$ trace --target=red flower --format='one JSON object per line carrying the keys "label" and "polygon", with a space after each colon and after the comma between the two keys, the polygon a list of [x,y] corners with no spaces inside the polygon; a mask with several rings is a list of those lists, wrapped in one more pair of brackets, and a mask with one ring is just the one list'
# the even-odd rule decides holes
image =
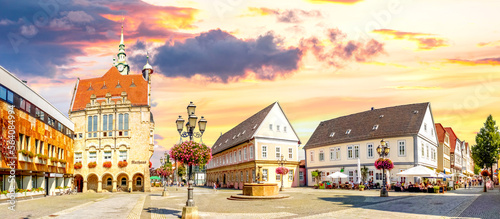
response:
{"label": "red flower", "polygon": [[284,175],[288,174],[289,170],[287,168],[283,167],[279,167],[276,169],[276,173],[280,175]]}
{"label": "red flower", "polygon": [[390,159],[386,158],[380,158],[376,160],[374,164],[375,167],[380,170],[381,169],[386,169],[390,170],[394,168],[394,164],[393,163]]}
{"label": "red flower", "polygon": [[82,163],[80,162],[78,162],[74,164],[74,169],[81,169],[82,167]]}
{"label": "red flower", "polygon": [[109,161],[107,161],[103,163],[103,167],[108,168],[110,168],[112,165],[113,164]]}
{"label": "red flower", "polygon": [[120,161],[118,162],[118,166],[121,168],[126,167],[128,164],[126,160],[122,161]]}
{"label": "red flower", "polygon": [[95,168],[97,164],[95,163],[97,162],[91,162],[89,163],[88,164],[88,168]]}

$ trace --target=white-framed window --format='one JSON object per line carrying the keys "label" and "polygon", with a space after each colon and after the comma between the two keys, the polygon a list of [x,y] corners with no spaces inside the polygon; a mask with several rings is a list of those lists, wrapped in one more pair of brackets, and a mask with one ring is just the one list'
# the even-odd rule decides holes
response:
{"label": "white-framed window", "polygon": [[280,181],[281,179],[281,175],[280,174],[276,174],[276,181]]}
{"label": "white-framed window", "polygon": [[353,146],[347,146],[347,153],[348,159],[353,159]]}
{"label": "white-framed window", "polygon": [[374,156],[374,152],[373,143],[368,143],[367,146],[367,154],[368,156],[366,157],[370,158],[373,158]]}
{"label": "white-framed window", "polygon": [[352,129],[347,129],[345,134],[350,134],[351,130]]}
{"label": "white-framed window", "polygon": [[272,124],[269,124],[269,129],[272,130],[274,130],[272,128]]}
{"label": "white-framed window", "polygon": [[288,148],[288,151],[289,159],[293,159],[293,148]]}
{"label": "white-framed window", "polygon": [[289,170],[288,177],[288,181],[293,182],[294,172],[294,170]]}
{"label": "white-framed window", "polygon": [[275,154],[275,155],[278,160],[281,156],[281,148],[278,146],[276,146],[275,151],[276,149]]}
{"label": "white-framed window", "polygon": [[314,151],[310,151],[310,161],[313,162],[314,162]]}
{"label": "white-framed window", "polygon": [[284,125],[283,130],[286,134],[287,130],[287,127],[285,126]]}
{"label": "white-framed window", "polygon": [[267,158],[267,146],[262,146],[262,158]]}
{"label": "white-framed window", "polygon": [[264,181],[267,181],[268,179],[268,169],[263,169],[262,172],[262,177]]}
{"label": "white-framed window", "polygon": [[427,125],[428,124],[424,123],[424,131],[427,132]]}
{"label": "white-framed window", "polygon": [[279,133],[280,131],[280,126],[278,125],[277,124],[276,129]]}
{"label": "white-framed window", "polygon": [[428,156],[426,156],[429,160],[430,156],[430,148],[428,144],[427,147],[427,152],[426,150],[427,154],[426,155]]}
{"label": "white-framed window", "polygon": [[238,152],[238,161],[241,162],[242,160],[242,155],[241,148]]}
{"label": "white-framed window", "polygon": [[336,160],[341,160],[341,149],[342,148],[338,147],[336,149]]}
{"label": "white-framed window", "polygon": [[244,160],[247,160],[247,148],[245,148],[247,147],[243,148],[243,156]]}
{"label": "white-framed window", "polygon": [[112,152],[110,151],[104,151],[103,157],[104,159],[102,160],[107,161],[111,161],[112,159]]}
{"label": "white-framed window", "polygon": [[349,181],[354,181],[354,172],[352,171],[348,171]]}
{"label": "white-framed window", "polygon": [[89,162],[96,162],[97,160],[97,152],[89,152],[89,160],[88,158]]}
{"label": "white-framed window", "polygon": [[299,174],[299,180],[302,181],[304,180],[304,172],[300,171]]}
{"label": "white-framed window", "polygon": [[406,147],[405,140],[399,140],[398,143],[398,155],[401,156],[406,156]]}
{"label": "white-framed window", "polygon": [[330,137],[334,137],[335,133],[336,132],[331,132],[329,136]]}
{"label": "white-framed window", "polygon": [[354,158],[359,158],[359,145],[355,145],[354,148]]}
{"label": "white-framed window", "polygon": [[250,157],[249,155],[250,159],[252,159],[254,154],[254,149],[253,151],[254,147],[252,146],[249,147],[249,151]]}
{"label": "white-framed window", "polygon": [[324,152],[325,151],[321,150],[319,152],[319,160],[320,162],[325,160],[324,157]]}
{"label": "white-framed window", "polygon": [[330,160],[335,160],[336,156],[335,158],[336,153],[335,155],[336,149],[337,148],[329,148],[330,156]]}
{"label": "white-framed window", "polygon": [[123,150],[119,151],[119,161],[126,161],[128,157],[127,156],[127,152],[126,150]]}
{"label": "white-framed window", "polygon": [[233,154],[233,162],[236,163],[237,157],[237,151],[234,151]]}
{"label": "white-framed window", "polygon": [[230,151],[229,156],[229,163],[232,163],[233,161],[232,153]]}
{"label": "white-framed window", "polygon": [[424,157],[425,157],[425,153],[424,144],[423,142],[421,145],[421,156]]}
{"label": "white-framed window", "polygon": [[75,163],[82,162],[83,156],[82,157],[82,152],[75,152]]}

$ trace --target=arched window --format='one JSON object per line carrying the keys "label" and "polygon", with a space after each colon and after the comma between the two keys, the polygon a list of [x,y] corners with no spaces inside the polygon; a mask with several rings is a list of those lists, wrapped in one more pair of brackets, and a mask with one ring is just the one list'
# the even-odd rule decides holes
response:
{"label": "arched window", "polygon": [[142,178],[140,177],[138,177],[136,181],[136,185],[138,186],[142,186]]}
{"label": "arched window", "polygon": [[126,186],[127,182],[127,180],[124,176],[121,180],[121,186]]}
{"label": "arched window", "polygon": [[107,186],[111,186],[112,184],[112,180],[113,179],[109,178],[107,180]]}

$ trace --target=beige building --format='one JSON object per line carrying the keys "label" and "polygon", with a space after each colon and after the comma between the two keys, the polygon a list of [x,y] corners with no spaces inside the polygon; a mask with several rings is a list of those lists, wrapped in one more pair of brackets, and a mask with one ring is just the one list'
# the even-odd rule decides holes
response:
{"label": "beige building", "polygon": [[213,157],[207,167],[207,179],[208,185],[216,183],[223,187],[242,189],[244,183],[256,182],[256,169],[262,165],[263,179],[269,183],[276,183],[281,184],[281,180],[280,175],[276,174],[276,168],[279,167],[278,162],[282,155],[287,160],[284,166],[289,169],[289,174],[284,176],[283,183],[285,187],[299,186],[298,171],[299,173],[298,147],[301,142],[284,113],[279,104],[275,102],[244,121],[232,129],[220,136],[212,148],[212,153]]}
{"label": "beige building", "polygon": [[450,135],[440,123],[436,123],[435,125],[439,143],[438,150],[438,166],[437,171],[440,172],[445,172],[448,174],[452,173],[451,172],[450,149],[451,151],[450,142]]}
{"label": "beige building", "polygon": [[126,63],[123,39],[123,26],[118,56],[119,63],[112,67],[102,77],[82,80],[77,80],[70,108],[69,116],[75,125],[75,147],[74,151],[75,167],[75,180],[79,190],[85,192],[90,190],[101,192],[106,190],[111,192],[119,190],[150,191],[150,182],[149,161],[153,153],[154,124],[150,101],[151,85],[150,75],[153,71],[149,64],[145,65],[142,74],[129,75],[128,64],[124,67]]}

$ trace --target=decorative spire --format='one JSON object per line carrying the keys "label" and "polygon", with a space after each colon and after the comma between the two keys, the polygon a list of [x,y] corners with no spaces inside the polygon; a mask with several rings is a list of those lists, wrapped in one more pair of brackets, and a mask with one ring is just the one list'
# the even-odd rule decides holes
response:
{"label": "decorative spire", "polygon": [[123,31],[123,27],[124,17],[122,17],[121,33],[121,36],[120,45],[124,45],[124,40]]}
{"label": "decorative spire", "polygon": [[122,18],[121,33],[121,35],[119,47],[119,51],[117,55],[117,60],[118,61],[114,62],[114,66],[117,67],[118,71],[123,75],[128,75],[130,70],[130,68],[126,60],[126,57],[124,39],[123,29],[124,18]]}

